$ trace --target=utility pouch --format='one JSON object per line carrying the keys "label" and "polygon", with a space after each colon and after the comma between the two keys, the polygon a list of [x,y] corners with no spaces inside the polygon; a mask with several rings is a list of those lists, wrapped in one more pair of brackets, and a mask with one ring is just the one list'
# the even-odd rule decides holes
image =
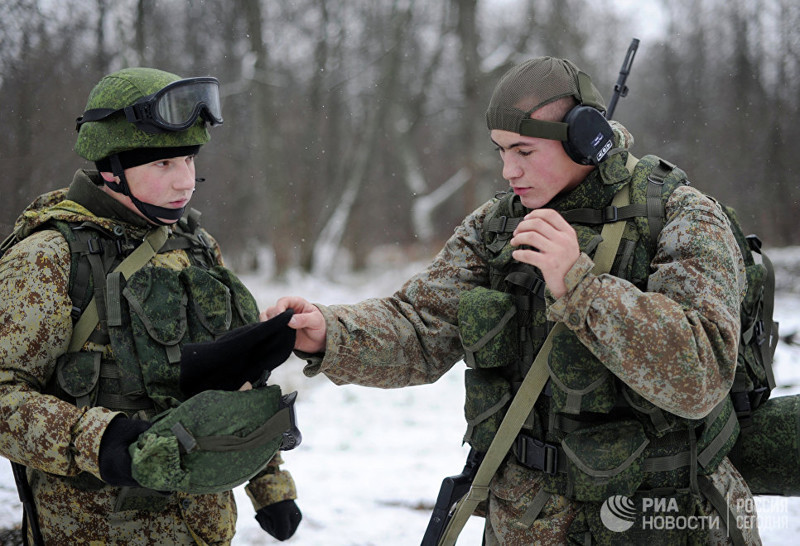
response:
{"label": "utility pouch", "polygon": [[631,420],[614,423],[608,423],[576,431],[568,435],[562,440],[561,445],[566,455],[568,482],[566,496],[579,501],[602,501],[613,495],[632,495],[643,481],[644,475],[643,462],[645,458],[645,449],[649,442],[639,421]]}
{"label": "utility pouch", "polygon": [[465,373],[465,386],[466,390],[465,415],[468,427],[463,440],[468,443],[476,450],[485,452],[491,443],[502,421],[505,409],[512,397],[510,384],[493,370],[467,369]]}
{"label": "utility pouch", "polygon": [[[112,345],[121,360],[131,360],[124,368],[131,368],[131,374],[136,367],[140,367],[146,393],[154,402],[157,408],[164,409],[174,406],[183,396],[177,387],[179,378],[180,344],[188,330],[187,309],[188,297],[181,284],[179,272],[157,267],[147,267],[139,270],[130,277],[122,293],[130,310],[130,323],[129,334],[124,327],[111,329]],[[120,352],[125,349],[134,351],[132,358]]]}
{"label": "utility pouch", "polygon": [[247,324],[258,321],[260,311],[257,303],[252,294],[235,274],[230,270],[222,266],[215,266],[208,270],[209,274],[224,284],[230,290],[232,298],[233,314],[233,321],[231,325],[231,329]]}
{"label": "utility pouch", "polygon": [[69,396],[73,398],[77,407],[93,406],[96,398],[98,381],[100,376],[102,354],[98,352],[74,352],[62,355],[57,362],[57,379],[59,387]]}
{"label": "utility pouch", "polygon": [[[190,320],[190,337],[193,342],[204,341],[220,336],[231,328],[232,314],[231,292],[224,284],[204,270],[195,266],[190,266],[180,271],[180,278],[189,296],[188,310],[193,320]],[[193,332],[193,324],[201,327],[201,332]]]}
{"label": "utility pouch", "polygon": [[465,363],[472,368],[490,368],[507,366],[516,362],[519,357],[519,335],[513,296],[506,293],[477,286],[460,297],[457,315],[461,340],[465,353]]}
{"label": "utility pouch", "polygon": [[573,332],[566,330],[554,336],[552,348],[548,360],[548,369],[550,374],[552,387],[552,406],[555,411],[568,414],[578,414],[583,412],[607,413],[614,407],[617,396],[614,375],[582,344]]}

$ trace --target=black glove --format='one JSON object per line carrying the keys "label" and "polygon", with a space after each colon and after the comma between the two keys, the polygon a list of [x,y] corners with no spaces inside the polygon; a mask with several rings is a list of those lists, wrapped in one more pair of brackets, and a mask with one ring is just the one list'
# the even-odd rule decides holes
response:
{"label": "black glove", "polygon": [[217,340],[210,342],[187,344],[182,348],[180,368],[179,385],[183,393],[188,397],[208,389],[225,390],[237,390],[247,381],[254,383],[267,371],[271,371],[281,364],[290,356],[295,344],[296,331],[287,325],[294,311],[290,309],[267,321],[251,324],[232,330]]}
{"label": "black glove", "polygon": [[278,540],[283,541],[293,536],[298,526],[302,519],[302,515],[294,500],[284,500],[261,508],[257,512],[255,517],[262,529]]}
{"label": "black glove", "polygon": [[132,419],[122,416],[117,416],[110,422],[102,437],[99,452],[99,467],[102,480],[110,485],[119,486],[140,486],[133,478],[131,468],[132,460],[128,448],[134,442],[138,439],[139,435],[151,427],[151,422]]}

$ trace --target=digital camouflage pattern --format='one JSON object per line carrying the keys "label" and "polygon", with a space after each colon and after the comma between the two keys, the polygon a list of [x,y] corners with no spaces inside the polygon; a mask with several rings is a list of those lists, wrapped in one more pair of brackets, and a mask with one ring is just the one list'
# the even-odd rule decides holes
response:
{"label": "digital camouflage pattern", "polygon": [[747,479],[748,485],[754,494],[796,496],[800,495],[800,477],[797,472],[800,467],[800,395],[790,395],[770,399],[754,412],[750,428],[743,429],[740,439],[730,457],[734,464]]}
{"label": "digital camouflage pattern", "polygon": [[[653,275],[639,275],[641,285],[609,275],[592,275],[593,262],[585,252],[566,276],[567,294],[558,300],[547,299],[547,320],[563,322],[603,365],[642,399],[683,419],[702,419],[728,395],[736,364],[739,327],[738,309],[746,285],[742,260],[724,213],[714,201],[690,187],[678,187],[666,202],[666,220],[652,258]],[[327,336],[324,356],[307,355],[306,375],[324,374],[337,384],[351,383],[387,388],[434,382],[464,356],[459,337],[458,311],[460,298],[475,287],[491,287],[489,262],[494,256],[487,247],[481,230],[486,216],[495,204],[494,199],[481,206],[463,221],[430,265],[405,283],[392,297],[366,300],[356,305],[318,306],[326,320]],[[586,504],[552,496],[535,523],[523,517],[543,478],[543,473],[517,466],[510,457],[492,480],[486,534],[487,544],[563,544],[569,526]],[[725,458],[709,477],[720,494],[750,499],[750,490]],[[601,164],[603,179],[613,184],[629,176],[621,154]],[[620,144],[630,146],[631,138],[618,124],[613,124]],[[759,543],[756,529],[746,534],[752,544]],[[637,277],[633,257],[630,266],[633,280]],[[589,245],[592,237],[587,233],[581,244]],[[572,191],[563,200],[573,199]]]}
{"label": "digital camouflage pattern", "polygon": [[[0,364],[0,455],[27,466],[43,534],[48,544],[73,544],[80,539],[93,544],[196,544],[229,544],[235,530],[236,508],[231,492],[203,495],[177,493],[166,496],[138,498],[139,490],[124,490],[101,483],[97,457],[103,432],[118,412],[102,407],[81,407],[42,393],[55,381],[58,358],[66,352],[72,334],[71,303],[69,292],[70,250],[64,236],[52,229],[38,230],[11,248],[0,261]],[[141,238],[149,228],[143,219],[96,189],[100,177],[78,170],[69,191],[81,188],[92,197],[80,202],[66,201],[45,214],[37,214],[32,206],[19,222],[22,235],[49,219],[58,218],[67,221],[90,221],[111,230],[117,224]],[[253,500],[259,507],[296,496],[291,476],[279,467],[279,455],[251,482],[249,488],[259,496]],[[184,250],[175,250],[153,257],[150,266],[179,271],[192,265]],[[36,205],[52,204],[63,200],[67,190],[60,190],[41,197]],[[97,207],[110,213],[106,219],[93,216],[88,209]],[[207,237],[221,267],[219,250],[212,237]],[[107,357],[115,357],[111,348],[96,347]]]}
{"label": "digital camouflage pattern", "polygon": [[238,392],[213,390],[203,391],[153,419],[153,426],[141,435],[129,449],[132,460],[132,474],[135,480],[144,487],[159,491],[181,491],[191,493],[215,493],[230,490],[246,482],[262,470],[277,452],[282,442],[282,433],[290,427],[290,408],[282,408],[281,389],[276,384]]}

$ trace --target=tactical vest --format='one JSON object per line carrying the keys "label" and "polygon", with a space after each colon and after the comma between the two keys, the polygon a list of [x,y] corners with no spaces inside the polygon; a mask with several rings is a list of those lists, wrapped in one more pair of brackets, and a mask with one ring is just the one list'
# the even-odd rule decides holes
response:
{"label": "tactical vest", "polygon": [[[544,490],[579,501],[600,502],[614,496],[654,491],[698,490],[697,475],[711,474],[736,440],[740,428],[728,397],[705,418],[695,420],[678,417],[655,406],[619,380],[568,329],[555,336],[548,360],[549,382],[511,448],[519,464],[542,472]],[[461,297],[458,317],[467,366],[465,415],[469,426],[464,440],[480,452],[488,449],[506,410],[553,324],[546,321],[545,282],[537,268],[512,260],[509,241],[516,226],[528,211],[512,193],[498,198],[483,223],[482,237],[489,254],[490,288],[476,288]],[[654,156],[644,156],[622,184],[610,188],[597,184],[598,195],[590,196],[591,205],[560,211],[576,230],[581,251],[593,257],[601,238],[598,232],[603,223],[623,219],[628,220],[610,272],[645,290],[657,239],[664,221],[664,205],[674,189],[688,183],[684,171]],[[632,204],[619,208],[610,206],[613,195],[627,183]],[[625,168],[621,157],[607,168]]]}
{"label": "tactical vest", "polygon": [[[186,399],[179,389],[181,347],[185,344],[211,341],[234,328],[258,321],[258,306],[251,293],[231,271],[219,264],[208,239],[199,225],[199,212],[193,210],[171,228],[171,233],[154,260],[169,260],[174,267],[160,267],[147,264],[137,270],[126,280],[115,269],[142,244],[143,229],[105,219],[93,218],[90,212],[76,203],[65,201],[66,190],[57,190],[39,197],[21,216],[12,235],[3,242],[0,253],[35,231],[54,228],[68,241],[71,255],[69,290],[73,306],[73,325],[82,317],[90,300],[94,297],[99,321],[85,345],[73,346],[58,359],[55,372],[44,391],[80,407],[101,406],[147,420],[169,409],[177,407]],[[118,500],[118,510],[133,508],[159,510],[168,499],[156,491],[124,489],[127,498]],[[66,477],[76,488],[96,490],[106,485],[86,471],[75,477]]]}
{"label": "tactical vest", "polygon": [[193,214],[180,221],[158,254],[164,254],[185,249],[191,264],[181,270],[164,267],[142,267],[125,281],[113,270],[133,249],[122,230],[110,232],[88,222],[77,224],[55,222],[54,226],[69,241],[73,262],[70,285],[75,319],[81,314],[80,302],[86,302],[93,294],[97,299],[100,327],[91,333],[87,349],[63,354],[57,364],[53,393],[80,406],[100,406],[133,414],[139,412],[144,419],[178,405],[184,398],[178,387],[180,349],[184,344],[213,340],[233,328],[258,320],[258,307],[252,295],[230,271],[216,263],[209,243],[200,229]]}

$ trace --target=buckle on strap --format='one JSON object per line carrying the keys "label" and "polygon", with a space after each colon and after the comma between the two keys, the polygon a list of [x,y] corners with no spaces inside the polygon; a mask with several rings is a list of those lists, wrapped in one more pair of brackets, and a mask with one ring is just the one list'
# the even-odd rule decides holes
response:
{"label": "buckle on strap", "polygon": [[619,210],[617,206],[611,205],[603,208],[603,223],[611,223],[615,222],[619,220]]}
{"label": "buckle on strap", "polygon": [[558,446],[544,442],[523,434],[518,434],[516,438],[512,449],[519,462],[525,466],[533,469],[540,470],[550,475],[555,475],[558,470]]}

